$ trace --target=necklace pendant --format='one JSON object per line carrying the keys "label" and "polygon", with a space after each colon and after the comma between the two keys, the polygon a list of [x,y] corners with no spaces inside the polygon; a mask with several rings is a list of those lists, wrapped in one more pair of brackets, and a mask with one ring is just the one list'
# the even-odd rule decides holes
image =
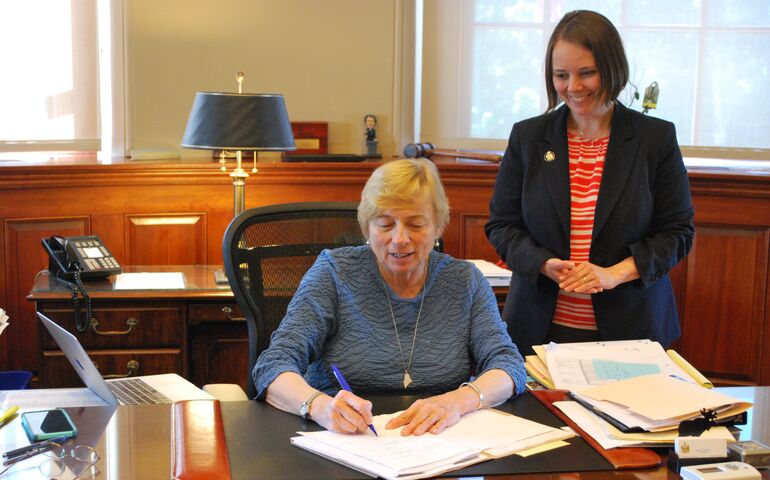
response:
{"label": "necklace pendant", "polygon": [[406,389],[412,383],[412,379],[408,372],[409,371],[405,371],[403,383],[404,383],[404,388]]}

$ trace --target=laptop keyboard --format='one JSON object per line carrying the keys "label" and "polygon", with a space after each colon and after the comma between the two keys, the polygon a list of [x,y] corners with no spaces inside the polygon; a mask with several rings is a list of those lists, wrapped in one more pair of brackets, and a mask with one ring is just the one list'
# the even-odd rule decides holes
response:
{"label": "laptop keyboard", "polygon": [[171,400],[139,378],[124,378],[126,379],[112,380],[106,383],[121,405],[156,404],[171,403]]}

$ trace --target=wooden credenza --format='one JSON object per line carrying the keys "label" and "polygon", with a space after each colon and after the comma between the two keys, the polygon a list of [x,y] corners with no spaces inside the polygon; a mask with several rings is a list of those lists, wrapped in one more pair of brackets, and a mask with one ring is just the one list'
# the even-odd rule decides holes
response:
{"label": "wooden credenza", "polygon": [[[124,266],[124,273],[180,272],[184,282],[183,288],[122,289],[116,284],[114,276],[104,280],[88,282],[87,286],[92,305],[92,324],[86,324],[83,301],[77,309],[67,289],[61,286],[47,274],[38,276],[28,297],[38,310],[77,336],[103,375],[108,378],[176,372],[199,385],[210,383],[236,383],[245,388],[248,342],[245,322],[228,285],[216,285],[214,277],[215,266],[195,265],[171,266]],[[39,386],[46,388],[69,387],[81,385],[77,375],[48,332],[40,326],[40,359]],[[87,328],[82,333],[77,330],[78,321]]]}
{"label": "wooden credenza", "polygon": [[[216,265],[221,263],[221,240],[232,215],[232,179],[219,171],[216,162],[136,163],[121,160],[107,165],[87,158],[29,163],[0,162],[0,305],[10,313],[11,325],[0,337],[0,370],[25,369],[42,376],[41,345],[33,303],[25,300],[36,276],[48,263],[39,239],[55,234],[67,236],[97,234],[122,265]],[[674,347],[709,377],[724,384],[770,385],[770,176],[768,171],[691,170],[690,177],[696,212],[696,237],[692,254],[672,272],[684,334]],[[246,208],[296,201],[358,201],[362,186],[378,163],[279,163],[260,163],[259,172],[246,180]],[[497,164],[436,158],[451,205],[451,220],[444,236],[445,252],[460,258],[497,259],[483,232],[497,169]],[[181,332],[177,342],[149,342],[142,347],[175,352],[190,360],[172,366],[198,383],[212,379],[205,371],[198,377],[194,347],[217,351],[233,337],[226,328],[238,329],[236,322],[225,322],[217,332],[195,327],[197,319],[224,315],[215,301],[181,307],[178,300],[144,300],[145,305],[162,319],[180,318],[191,327]],[[135,346],[127,343],[116,350],[130,350]],[[235,375],[226,381],[241,383],[242,379]],[[124,360],[115,361],[116,374]],[[116,308],[131,308],[121,302]],[[67,301],[55,308],[66,309]]]}

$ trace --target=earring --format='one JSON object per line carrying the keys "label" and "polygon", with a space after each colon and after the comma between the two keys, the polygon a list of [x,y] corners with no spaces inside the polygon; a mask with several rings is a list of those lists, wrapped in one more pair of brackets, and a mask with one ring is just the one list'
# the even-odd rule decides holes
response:
{"label": "earring", "polygon": [[365,242],[366,245],[370,245],[370,242],[368,238],[367,238]]}
{"label": "earring", "polygon": [[437,238],[434,242],[434,248],[439,248],[440,246],[439,238],[438,240]]}

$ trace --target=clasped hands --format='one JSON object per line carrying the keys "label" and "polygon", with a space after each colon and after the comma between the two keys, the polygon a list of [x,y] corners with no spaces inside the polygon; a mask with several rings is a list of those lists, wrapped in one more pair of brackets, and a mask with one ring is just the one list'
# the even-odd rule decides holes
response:
{"label": "clasped hands", "polygon": [[587,262],[583,263],[579,263],[554,258],[545,261],[541,268],[541,272],[559,284],[559,288],[567,292],[571,292],[589,294],[593,294],[614,288],[619,283],[610,269],[598,266]]}
{"label": "clasped hands", "polygon": [[[421,435],[427,432],[436,434],[459,421],[462,415],[459,399],[454,399],[455,391],[415,401],[409,408],[386,424],[385,428],[389,430],[404,427],[401,431],[401,436]],[[368,431],[368,425],[373,422],[372,409],[372,403],[345,390],[341,390],[333,397],[322,395],[314,402],[312,418],[319,424],[328,430],[343,433],[353,434]]]}

